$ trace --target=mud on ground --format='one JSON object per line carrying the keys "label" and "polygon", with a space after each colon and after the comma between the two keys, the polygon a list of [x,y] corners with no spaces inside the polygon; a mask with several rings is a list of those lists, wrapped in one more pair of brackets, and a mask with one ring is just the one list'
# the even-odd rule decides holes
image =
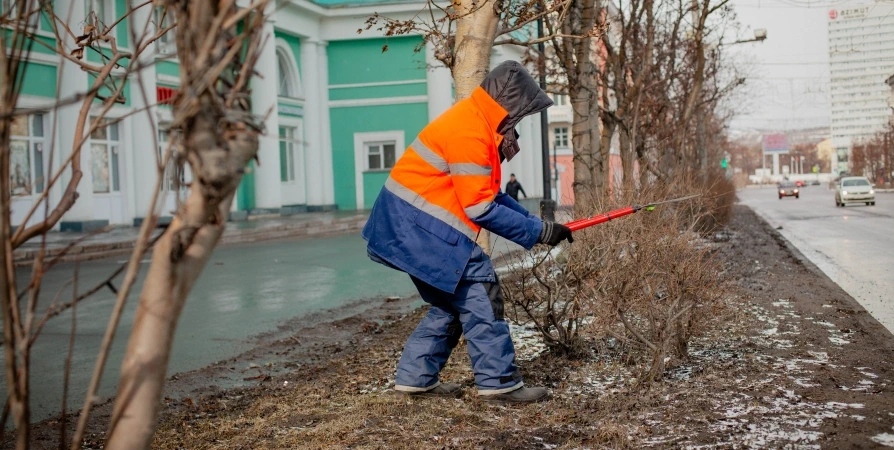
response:
{"label": "mud on ground", "polygon": [[[726,323],[691,344],[691,359],[671,368],[661,382],[645,388],[635,383],[635,369],[598,358],[572,361],[545,354],[529,332],[515,328],[519,357],[526,384],[549,386],[553,396],[549,402],[524,406],[492,406],[475,397],[473,380],[464,348],[458,348],[441,379],[464,384],[468,395],[458,400],[409,399],[391,394],[393,371],[404,341],[424,313],[422,309],[404,317],[396,307],[381,315],[374,310],[320,329],[308,340],[306,332],[255,350],[252,387],[190,390],[179,387],[185,398],[167,401],[154,446],[162,449],[433,448],[491,449],[598,448],[868,448],[894,446],[894,337],[856,303],[746,207],[736,206],[729,241],[715,244],[735,287],[728,300],[733,313]],[[176,377],[198,388],[203,377],[225,369],[220,367]],[[284,372],[264,371],[263,360],[293,361]],[[246,359],[234,359],[226,365],[247,374]],[[95,449],[101,441],[100,423],[89,443]]]}

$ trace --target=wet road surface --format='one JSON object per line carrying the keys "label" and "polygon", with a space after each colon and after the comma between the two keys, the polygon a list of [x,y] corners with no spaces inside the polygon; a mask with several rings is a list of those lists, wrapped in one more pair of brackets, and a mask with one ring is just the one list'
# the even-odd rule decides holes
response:
{"label": "wet road surface", "polygon": [[775,228],[781,226],[780,233],[836,283],[852,296],[875,318],[894,333],[894,218],[894,193],[876,193],[876,206],[850,205],[842,209],[834,205],[834,192],[825,186],[809,186],[801,189],[800,200],[790,196],[779,200],[774,187],[742,189],[737,192],[740,202],[752,208]]}
{"label": "wet road surface", "polygon": [[[365,243],[359,235],[351,235],[280,242],[270,242],[217,248],[192,292],[180,319],[168,374],[192,370],[239,354],[251,348],[253,336],[276,331],[278,325],[289,319],[367,299],[371,304],[391,295],[406,297],[414,294],[415,290],[407,275],[372,262],[366,257]],[[34,346],[32,360],[32,421],[39,421],[59,412],[61,406],[64,365],[72,323],[72,314],[66,313],[49,321]],[[69,404],[77,410],[82,404],[94,363],[114,302],[114,295],[106,289],[78,305],[75,346],[72,364]],[[128,339],[142,280],[133,291],[119,326],[99,395],[104,398],[114,395],[124,348]],[[80,263],[79,288],[84,291],[109,276],[126,258]],[[73,275],[75,264],[62,264],[48,274],[42,289],[42,302],[38,309],[38,317],[42,316],[54,296]],[[61,301],[72,299],[71,287],[62,290]],[[18,271],[20,283],[28,279],[30,271]],[[121,277],[113,283],[120,286]],[[142,266],[148,267],[148,258]]]}

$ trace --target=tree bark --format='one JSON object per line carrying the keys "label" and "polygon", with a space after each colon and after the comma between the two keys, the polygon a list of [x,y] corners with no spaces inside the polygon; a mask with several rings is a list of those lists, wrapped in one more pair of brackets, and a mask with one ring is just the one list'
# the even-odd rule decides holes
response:
{"label": "tree bark", "polygon": [[[181,62],[181,92],[174,109],[174,124],[182,133],[182,148],[195,176],[191,191],[163,236],[156,242],[121,371],[121,379],[113,413],[106,448],[112,450],[148,449],[152,442],[171,349],[178,319],[188,295],[207,262],[223,231],[234,196],[248,162],[257,155],[258,133],[250,115],[248,80],[261,45],[272,45],[272,36],[260,37],[267,2],[253,5],[253,11],[236,8],[235,2],[210,0],[168,0],[169,7],[178,7],[177,47]],[[241,31],[237,31],[237,23],[243,24]]]}
{"label": "tree bark", "polygon": [[574,174],[573,190],[575,199],[574,208],[574,217],[580,217],[593,212],[598,198],[604,189],[607,155],[606,148],[600,145],[600,122],[599,118],[600,98],[603,92],[598,83],[599,68],[598,64],[599,52],[595,45],[596,39],[590,34],[598,22],[601,15],[601,4],[599,0],[571,0],[566,19],[555,25],[547,23],[551,35],[559,34],[567,36],[584,36],[579,38],[551,38],[560,70],[567,81],[573,114],[572,123],[572,139]]}
{"label": "tree bark", "polygon": [[[475,88],[479,86],[489,71],[491,62],[490,57],[498,27],[499,17],[495,11],[494,0],[486,0],[480,3],[469,0],[454,1],[454,5],[460,15],[457,21],[453,66],[451,68],[455,89],[455,101],[459,101],[470,97]],[[486,254],[491,255],[491,245],[488,231],[483,229],[479,233],[476,241]]]}
{"label": "tree bark", "polygon": [[495,0],[486,0],[482,2],[475,2],[471,0],[461,0],[454,3],[460,16],[457,20],[454,57],[454,64],[451,68],[455,86],[456,101],[462,100],[470,96],[473,90],[478,87],[488,73],[491,63],[490,58],[499,23],[499,17],[495,11]]}

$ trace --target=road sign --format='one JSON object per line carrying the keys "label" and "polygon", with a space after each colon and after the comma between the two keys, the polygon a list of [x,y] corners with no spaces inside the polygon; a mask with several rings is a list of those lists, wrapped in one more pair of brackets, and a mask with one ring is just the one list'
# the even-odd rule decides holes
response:
{"label": "road sign", "polygon": [[767,134],[762,136],[762,149],[765,154],[784,154],[788,153],[789,149],[787,135],[785,134]]}

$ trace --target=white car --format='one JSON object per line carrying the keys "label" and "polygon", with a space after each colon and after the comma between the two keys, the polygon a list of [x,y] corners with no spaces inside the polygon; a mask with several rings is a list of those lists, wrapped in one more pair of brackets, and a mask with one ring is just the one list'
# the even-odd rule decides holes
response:
{"label": "white car", "polygon": [[848,203],[864,203],[869,206],[875,206],[875,193],[872,185],[867,178],[855,176],[853,177],[845,177],[841,178],[838,184],[835,195],[835,200],[836,206],[844,207]]}

